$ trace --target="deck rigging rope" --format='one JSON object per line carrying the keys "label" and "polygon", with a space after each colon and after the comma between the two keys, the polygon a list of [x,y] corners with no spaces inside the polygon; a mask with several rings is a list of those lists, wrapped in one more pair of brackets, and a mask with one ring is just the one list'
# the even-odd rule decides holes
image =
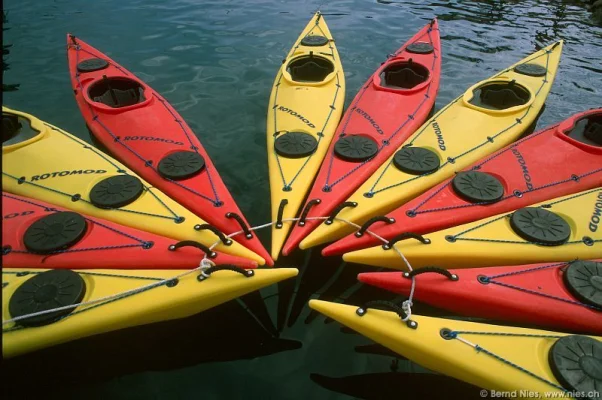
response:
{"label": "deck rigging rope", "polygon": [[[99,118],[90,104],[86,102],[90,112],[93,117],[93,121],[99,124],[112,138],[116,142],[120,144],[142,161],[158,175],[160,176],[157,167],[152,165],[152,161],[146,159],[134,149],[126,144],[105,125]],[[219,198],[218,193],[211,176],[211,172],[207,164],[205,167],[210,185],[215,198],[215,200],[177,181],[166,177],[161,178],[180,187],[210,202],[216,207],[223,205],[223,203]],[[190,148],[198,155],[198,147],[194,145],[190,135],[184,127],[183,121],[176,117],[176,115],[165,100],[155,92],[151,94],[161,103],[179,125],[190,145]],[[96,58],[104,58],[83,49],[76,42],[76,38],[72,36],[73,44],[68,45],[76,50],[76,64],[79,64],[79,52],[83,51]],[[82,91],[83,87],[79,77],[80,73],[76,71],[75,76],[78,86],[77,90]],[[112,66],[119,70],[123,75],[129,76],[129,74],[112,62],[107,61]]]}
{"label": "deck rigging rope", "polygon": [[[335,104],[341,87],[339,75],[338,69],[335,76],[336,82],[333,100],[329,107],[329,111],[322,127],[316,134],[318,136],[317,141],[316,150],[306,158],[304,162],[288,183],[280,162],[280,158],[277,152],[273,149],[273,151],[283,183],[283,190],[288,191],[292,190],[292,185],[300,175],[303,170],[309,162],[317,150],[324,135],[323,133],[329,122],[335,109]],[[319,18],[315,21],[315,26],[302,38],[295,45],[289,52],[286,57],[285,62],[293,56],[295,51],[299,48],[301,41],[312,34],[316,26],[324,38],[328,38],[328,45],[330,50],[330,54],[326,53],[325,55],[331,56],[334,62],[335,54],[332,44],[334,40],[326,35],[319,24]],[[283,130],[278,130],[277,116],[278,98],[279,87],[284,74],[280,72],[275,88],[273,112],[274,126],[274,137],[278,135]]]}
{"label": "deck rigging rope", "polygon": [[[489,143],[493,143],[494,139],[511,129],[515,126],[523,123],[522,120],[533,110],[533,102],[527,108],[523,115],[515,120],[515,122],[491,136],[481,143],[453,157],[448,157],[446,161],[435,172],[439,171],[449,164],[454,164],[457,159],[466,155],[484,146]],[[431,174],[431,173],[424,174],[413,177],[404,181],[392,184],[380,189],[376,189],[377,185],[384,176],[391,165],[394,165],[392,160],[383,170],[370,189],[364,196],[370,198],[377,194],[402,185],[412,181]],[[547,50],[543,53],[528,60],[525,64],[529,63],[541,57],[546,56],[546,71],[548,70],[550,55],[556,46],[551,49]],[[465,94],[462,94],[442,109],[432,118],[428,121],[434,121],[451,106],[462,99]],[[429,124],[424,124],[420,130],[404,145],[411,146],[415,140],[419,138],[426,130]],[[549,81],[547,71],[542,80],[542,83],[534,95],[534,98],[537,98],[544,87]],[[511,69],[505,69],[492,77],[486,80],[490,82],[494,79],[509,71]]]}
{"label": "deck rigging rope", "polygon": [[[202,276],[206,275],[209,280],[211,275],[205,274],[206,270],[216,265],[213,261],[209,260],[206,253],[201,260],[199,266],[171,277],[162,279],[158,278],[156,282],[133,289],[105,296],[100,298],[56,308],[28,314],[2,321],[3,326],[26,319],[65,310],[69,310],[84,306],[90,306],[90,307],[68,314],[61,319],[65,318],[101,305],[108,303],[162,286],[199,271]],[[403,302],[402,307],[407,316],[403,321],[408,321],[412,314],[411,310],[415,284],[417,284],[413,276],[409,299]],[[253,231],[270,227],[278,222],[273,221],[257,226],[248,228],[248,230]],[[409,262],[400,250],[393,246],[393,248],[400,256],[409,271],[413,270]],[[361,229],[361,226],[350,221],[337,217],[333,219],[349,224],[357,229]],[[246,234],[247,229],[243,229],[225,236],[231,238],[240,234]],[[389,242],[387,240],[374,233],[369,230],[365,232],[372,235],[385,243]],[[306,220],[327,220],[329,216],[322,217],[307,217]],[[23,327],[11,327],[3,329],[3,333],[18,329],[26,329]],[[301,218],[289,218],[281,220],[283,222],[297,222]],[[218,240],[208,248],[212,251],[222,240]],[[118,278],[122,275],[114,275]],[[9,272],[3,271],[3,274]],[[145,279],[143,276],[139,279]]]}
{"label": "deck rigging rope", "polygon": [[[108,246],[99,246],[86,248],[58,250],[47,253],[48,256],[55,254],[75,252],[91,251],[126,248],[139,247],[146,249],[148,249],[152,247],[154,243],[151,241],[146,241],[93,219],[84,217],[84,219],[88,222],[116,233],[120,235],[131,239],[139,243],[137,244],[124,244]],[[18,198],[2,192],[2,196],[14,200],[33,205],[40,208],[44,209],[44,211],[57,213],[58,211],[52,208],[47,208],[46,206],[36,203],[32,200]],[[29,251],[23,250],[14,250],[9,246],[3,246],[3,255],[6,255],[10,253],[35,254]]]}
{"label": "deck rigging rope", "polygon": [[501,356],[490,351],[477,344],[473,343],[466,339],[458,336],[459,334],[476,335],[488,335],[511,336],[521,337],[542,338],[559,339],[564,336],[552,335],[520,334],[500,332],[488,332],[466,331],[455,331],[451,330],[445,334],[447,339],[454,339],[474,348],[477,352],[485,354],[536,379],[545,383],[563,392],[569,392],[566,389],[558,385],[553,382],[538,375]]}
{"label": "deck rigging rope", "polygon": [[548,294],[544,292],[537,291],[495,280],[497,278],[501,278],[546,269],[569,266],[573,262],[578,260],[576,260],[569,262],[564,262],[551,264],[525,269],[518,270],[506,273],[489,276],[482,276],[478,281],[482,283],[493,284],[535,295],[536,295],[567,303],[592,309],[598,311],[602,311],[602,308],[587,304],[577,301]]}
{"label": "deck rigging rope", "polygon": [[[476,238],[471,238],[459,237],[462,235],[472,232],[503,219],[511,216],[514,212],[511,212],[489,220],[469,228],[457,234],[446,236],[446,240],[453,243],[458,240],[487,242],[496,243],[507,243],[533,245],[546,245],[546,243],[541,243],[534,241],[522,241],[498,239]],[[579,197],[588,195],[592,193],[600,191],[600,188],[596,188],[557,200],[538,206],[540,208],[550,209],[554,205],[562,203]],[[581,240],[568,241],[562,244],[563,245],[582,243],[591,246],[595,243],[602,242],[602,239],[593,239],[585,235]]]}
{"label": "deck rigging rope", "polygon": [[[427,90],[422,100],[415,110],[396,128],[390,136],[383,140],[375,155],[360,163],[356,166],[331,183],[329,183],[335,156],[334,151],[329,154],[328,167],[327,174],[324,185],[325,190],[330,191],[334,186],[353,174],[367,164],[382,151],[383,148],[389,145],[391,140],[411,121],[413,120],[415,115],[433,94],[431,90],[432,85],[432,81],[427,84]],[[366,91],[372,84],[372,80],[373,74],[369,79],[368,83],[361,88],[361,91],[350,108],[350,111],[355,111],[358,104]],[[340,137],[346,135],[346,130],[350,120],[355,113],[349,112],[343,123],[343,128]],[[421,40],[424,35],[428,35],[430,44],[433,45],[433,41],[431,36],[432,26],[428,31],[413,42],[408,44],[408,46],[417,42]],[[439,56],[437,55],[439,48],[434,48],[433,61],[429,72],[434,73],[435,63]],[[407,46],[405,46],[387,58],[395,57],[401,52],[405,51]]]}

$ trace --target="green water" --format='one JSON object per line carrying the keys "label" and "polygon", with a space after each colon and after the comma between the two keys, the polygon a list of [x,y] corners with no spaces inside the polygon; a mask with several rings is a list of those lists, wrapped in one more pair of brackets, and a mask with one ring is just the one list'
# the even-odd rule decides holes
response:
{"label": "green water", "polygon": [[[17,90],[4,93],[3,104],[31,113],[89,141],[70,86],[66,53],[66,33],[73,33],[116,60],[165,96],[197,133],[248,220],[256,226],[269,220],[269,189],[265,143],[266,108],[275,73],[294,40],[320,5],[341,54],[347,82],[346,105],[378,64],[436,15],[440,21],[443,61],[441,85],[435,109],[439,109],[472,85],[553,41],[566,40],[560,68],[537,128],[557,122],[574,113],[602,105],[602,30],[580,1],[350,1],[192,1],[188,0],[74,1],[6,0],[3,7],[8,13],[4,42],[12,44],[7,60],[11,68],[3,74],[5,83],[20,85]],[[267,399],[432,398],[479,398],[479,389],[432,373],[409,361],[398,358],[360,336],[344,330],[309,311],[306,304],[311,297],[357,304],[373,299],[395,299],[389,293],[356,284],[355,275],[370,268],[343,264],[339,258],[321,258],[318,251],[293,254],[278,265],[300,267],[300,277],[187,319],[134,328],[73,342],[3,363],[3,394],[20,399],[42,392],[46,398],[77,399]],[[417,304],[414,312],[445,317],[445,312]],[[269,244],[269,231],[260,235],[265,244]]]}

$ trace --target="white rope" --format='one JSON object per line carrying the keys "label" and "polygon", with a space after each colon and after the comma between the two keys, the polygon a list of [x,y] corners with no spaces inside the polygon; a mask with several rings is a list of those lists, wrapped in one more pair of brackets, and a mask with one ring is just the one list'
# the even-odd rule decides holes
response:
{"label": "white rope", "polygon": [[[84,306],[88,306],[118,299],[132,295],[164,285],[169,282],[191,274],[197,271],[205,278],[209,278],[210,274],[206,274],[206,270],[216,264],[205,255],[196,268],[189,270],[177,275],[146,285],[133,289],[96,299],[47,310],[32,313],[20,316],[7,320],[3,320],[2,326],[26,319],[65,310],[72,310],[78,307]],[[413,276],[409,299],[403,302],[402,307],[407,316],[403,321],[407,321],[411,316],[412,312],[411,309],[415,286],[415,280]],[[413,270],[409,262],[400,250],[394,245],[391,247],[400,255],[409,271]],[[248,228],[253,231],[270,227],[279,221],[273,221],[264,224]],[[334,219],[352,226],[358,230],[362,226],[350,221],[339,217],[335,217]],[[389,241],[369,230],[365,231],[385,244]],[[330,217],[307,217],[306,220],[325,220]],[[288,218],[281,221],[284,222],[297,222],[302,218]],[[225,236],[231,238],[245,232],[241,230]],[[218,240],[208,248],[212,250],[222,242]]]}
{"label": "white rope", "polygon": [[169,282],[183,277],[199,270],[203,271],[207,268],[202,261],[198,268],[196,268],[182,273],[173,277],[164,279],[148,285],[141,286],[141,287],[96,299],[65,306],[24,315],[3,321],[2,325],[4,325],[21,320],[60,311],[73,309],[77,307],[91,305],[101,303],[106,301],[113,300],[123,297],[125,297],[163,285]]}
{"label": "white rope", "polygon": [[457,336],[454,338],[476,349],[477,347],[477,345],[465,339],[458,336]]}

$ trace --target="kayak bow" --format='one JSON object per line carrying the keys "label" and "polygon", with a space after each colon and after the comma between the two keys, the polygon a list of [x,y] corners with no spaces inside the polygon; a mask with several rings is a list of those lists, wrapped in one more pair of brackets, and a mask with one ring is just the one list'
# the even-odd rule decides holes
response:
{"label": "kayak bow", "polygon": [[[2,296],[3,338],[3,357],[7,358],[81,338],[124,328],[190,316],[266,286],[297,275],[298,271],[294,268],[245,270],[230,266],[221,266],[203,271],[195,270],[177,275],[173,271],[159,270],[48,270],[6,269],[2,271],[3,283]],[[31,315],[42,312],[46,314]]]}
{"label": "kayak bow", "polygon": [[507,321],[525,324],[532,324],[565,332],[577,332],[602,335],[602,288],[599,284],[602,280],[602,260],[592,260],[528,265],[462,269],[445,271],[435,267],[417,270],[414,274],[393,272],[362,273],[358,275],[359,281],[397,293],[410,296],[413,277],[415,281],[414,299],[448,310],[461,315]]}
{"label": "kayak bow", "polygon": [[594,393],[602,384],[599,373],[599,365],[602,352],[602,342],[600,337],[574,335],[533,329],[518,328],[412,315],[410,321],[403,323],[397,313],[365,307],[358,307],[316,300],[310,300],[310,307],[424,367],[486,389],[508,392],[527,393],[526,397],[549,397],[552,392],[560,397],[567,392]]}

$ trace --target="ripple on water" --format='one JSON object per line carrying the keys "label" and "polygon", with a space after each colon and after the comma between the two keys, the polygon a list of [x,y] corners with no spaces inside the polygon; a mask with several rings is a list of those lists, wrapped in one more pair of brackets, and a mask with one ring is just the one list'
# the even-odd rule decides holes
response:
{"label": "ripple on water", "polygon": [[215,76],[204,77],[201,82],[208,83],[231,84],[236,82],[240,79],[234,76],[222,75],[219,75]]}
{"label": "ripple on water", "polygon": [[249,88],[247,89],[243,89],[240,93],[242,96],[247,97],[255,97],[259,95],[261,93],[260,90],[252,89],[253,88]]}
{"label": "ripple on water", "polygon": [[221,66],[232,70],[238,67],[243,68],[245,67],[245,64],[241,62],[239,58],[234,58],[236,59],[222,59],[217,62]]}
{"label": "ripple on water", "polygon": [[158,67],[163,65],[170,58],[167,56],[157,56],[152,58],[141,61],[142,66],[153,67]]}
{"label": "ripple on water", "polygon": [[190,44],[188,45],[180,45],[172,47],[171,50],[176,51],[185,51],[199,48],[202,46],[194,44]]}
{"label": "ripple on water", "polygon": [[260,38],[264,38],[270,36],[280,35],[284,33],[283,31],[275,30],[267,30],[267,31],[256,33],[253,35]]}
{"label": "ripple on water", "polygon": [[219,36],[244,36],[244,32],[240,31],[221,30],[217,30],[213,32],[214,35]]}
{"label": "ripple on water", "polygon": [[160,38],[164,35],[162,34],[152,34],[154,35],[149,35],[143,36],[142,35],[141,40],[152,40]]}
{"label": "ripple on water", "polygon": [[225,46],[221,47],[215,47],[215,49],[214,49],[216,53],[231,54],[236,52],[237,51],[233,48],[229,46]]}
{"label": "ripple on water", "polygon": [[134,72],[137,77],[143,81],[147,83],[150,83],[156,80],[156,78],[155,76],[141,71],[136,71],[138,72]]}

